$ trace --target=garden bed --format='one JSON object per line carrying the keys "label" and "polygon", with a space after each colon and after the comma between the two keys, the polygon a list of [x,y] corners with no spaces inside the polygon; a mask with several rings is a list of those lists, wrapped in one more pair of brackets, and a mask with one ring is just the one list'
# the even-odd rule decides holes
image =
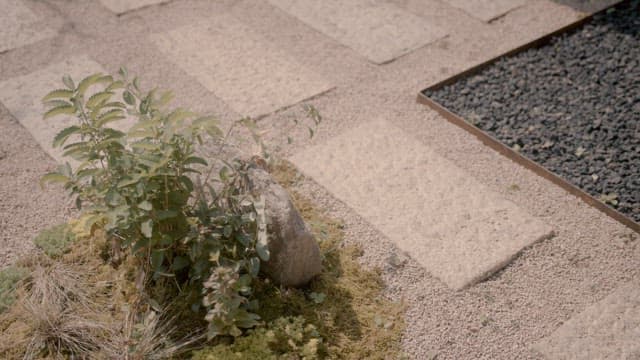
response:
{"label": "garden bed", "polygon": [[637,1],[627,2],[598,15],[573,32],[552,38],[545,46],[529,49],[499,60],[480,71],[454,82],[424,90],[422,94],[431,101],[443,106],[524,156],[540,164],[593,196],[613,207],[636,222],[640,221],[640,112],[640,9]]}

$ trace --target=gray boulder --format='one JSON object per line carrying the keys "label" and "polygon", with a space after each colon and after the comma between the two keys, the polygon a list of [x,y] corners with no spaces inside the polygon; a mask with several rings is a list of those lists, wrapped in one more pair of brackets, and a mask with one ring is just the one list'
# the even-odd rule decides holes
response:
{"label": "gray boulder", "polygon": [[262,265],[263,270],[277,283],[286,286],[302,286],[321,272],[322,268],[319,246],[293,203],[287,191],[273,179],[268,172],[260,168],[256,167],[249,169],[248,176],[251,183],[250,186],[252,193],[264,197],[266,213],[269,223],[268,229],[269,234],[268,247],[270,254],[269,260]]}

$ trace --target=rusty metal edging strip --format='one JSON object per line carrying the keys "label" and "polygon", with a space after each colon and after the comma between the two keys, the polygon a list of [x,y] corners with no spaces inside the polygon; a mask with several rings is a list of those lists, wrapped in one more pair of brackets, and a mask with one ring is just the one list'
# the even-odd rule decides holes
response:
{"label": "rusty metal edging strip", "polygon": [[[423,90],[418,94],[417,101],[432,108],[450,122],[462,128],[475,136],[486,145],[503,155],[564,189],[571,194],[579,198],[589,205],[597,209],[636,232],[640,234],[640,224],[600,201],[581,189],[535,162],[510,148],[492,136],[469,123],[437,102],[424,95],[424,91],[435,91],[443,87],[482,70],[503,58],[528,49],[542,46],[550,42],[552,38],[560,34],[573,30],[589,21],[597,14],[607,10],[604,9],[600,11],[524,45],[518,47],[483,63],[460,73]],[[611,6],[619,5],[622,1]]]}

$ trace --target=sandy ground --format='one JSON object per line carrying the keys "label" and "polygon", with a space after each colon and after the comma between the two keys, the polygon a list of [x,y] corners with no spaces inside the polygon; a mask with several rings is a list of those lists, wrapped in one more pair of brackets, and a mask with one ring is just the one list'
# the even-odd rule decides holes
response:
{"label": "sandy ground", "polygon": [[[206,18],[206,13],[227,11],[260,30],[263,35],[313,71],[324,75],[336,88],[309,101],[321,111],[324,120],[316,136],[309,141],[305,128],[290,130],[293,119],[304,117],[300,104],[260,119],[260,126],[268,131],[267,140],[283,158],[314,144],[322,143],[343,131],[380,117],[397,125],[495,191],[551,225],[558,235],[527,248],[506,268],[485,281],[463,291],[453,291],[424,270],[406,254],[397,254],[402,261],[388,261],[397,250],[393,244],[364,220],[312,180],[305,179],[297,185],[302,193],[346,223],[347,241],[364,245],[364,265],[382,267],[391,298],[407,303],[405,350],[412,358],[465,359],[539,359],[543,356],[529,348],[534,342],[552,333],[558,326],[623,283],[640,276],[640,239],[629,230],[551,184],[482,145],[479,141],[414,101],[418,91],[440,80],[576,20],[581,15],[574,10],[543,0],[534,0],[487,24],[437,0],[392,0],[397,4],[447,30],[450,36],[379,67],[358,54],[261,1],[177,1],[115,16],[96,1],[29,1],[28,4],[58,30],[58,36],[0,54],[0,80],[28,73],[73,54],[87,53],[112,72],[122,64],[143,76],[143,83],[174,89],[179,104],[203,112],[215,112],[226,125],[239,117],[229,106],[171,63],[148,39],[148,35]],[[56,165],[0,104],[0,267],[33,250],[30,240],[43,227],[63,221],[73,213],[61,189],[39,190],[38,178]],[[287,135],[296,140],[288,146]]]}

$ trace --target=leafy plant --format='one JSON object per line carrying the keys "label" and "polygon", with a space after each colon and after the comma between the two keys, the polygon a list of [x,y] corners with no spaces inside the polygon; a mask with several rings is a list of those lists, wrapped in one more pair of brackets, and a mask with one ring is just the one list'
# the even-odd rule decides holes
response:
{"label": "leafy plant", "polygon": [[[217,177],[212,177],[213,165],[208,171],[203,183],[195,187],[193,180],[209,162],[195,154],[206,135],[223,144],[225,139],[214,117],[199,115],[183,109],[167,109],[172,96],[170,92],[142,91],[137,78],[129,80],[126,69],[121,69],[117,80],[110,75],[94,74],[76,84],[67,75],[62,79],[67,88],[55,90],[46,95],[43,100],[50,108],[44,115],[45,119],[59,115],[75,116],[78,122],[56,134],[53,146],[63,148],[64,155],[79,162],[75,169],[68,163],[41,178],[43,182],[61,182],[76,198],[76,206],[84,211],[78,223],[82,231],[89,234],[97,227],[103,228],[111,240],[114,263],[119,263],[122,251],[139,259],[138,286],[143,298],[149,297],[145,291],[148,280],[154,281],[163,277],[173,279],[178,288],[204,289],[202,303],[207,310],[210,338],[220,335],[240,335],[240,328],[250,328],[257,324],[258,316],[250,312],[251,283],[259,274],[260,260],[268,260],[264,203],[248,194],[246,183],[247,164],[241,161],[228,162],[223,159],[214,159],[224,163]],[[107,126],[123,120],[133,120],[134,124],[126,132]],[[196,312],[200,306],[199,301],[192,305]],[[211,185],[210,180],[218,184],[217,190]],[[247,124],[251,120],[243,119],[241,123]],[[158,303],[153,299],[148,299],[151,304]]]}
{"label": "leafy plant", "polygon": [[61,256],[65,253],[68,252],[70,244],[75,240],[75,235],[68,224],[60,224],[44,230],[39,233],[33,241],[36,246],[44,251],[49,257],[56,258]]}
{"label": "leafy plant", "polygon": [[301,359],[310,360],[320,358],[322,340],[315,327],[307,323],[302,316],[295,317],[281,317],[271,322],[267,326],[250,331],[245,337],[239,338],[232,344],[222,344],[194,352],[193,360],[220,360],[243,359],[263,359],[268,360],[291,359]]}
{"label": "leafy plant", "polygon": [[0,313],[1,313],[8,309],[14,302],[16,298],[15,293],[15,289],[17,284],[28,276],[28,270],[20,267],[10,266],[0,271]]}

